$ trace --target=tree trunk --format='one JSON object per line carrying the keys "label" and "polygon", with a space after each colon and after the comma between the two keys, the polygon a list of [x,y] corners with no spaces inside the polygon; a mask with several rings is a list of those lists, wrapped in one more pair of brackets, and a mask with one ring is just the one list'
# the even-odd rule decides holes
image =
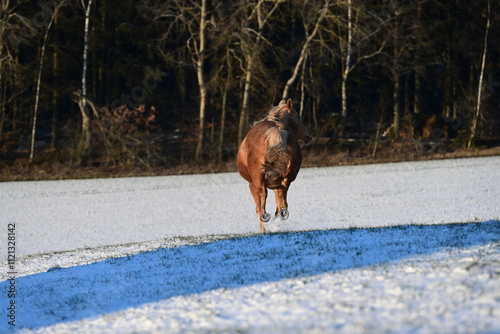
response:
{"label": "tree trunk", "polygon": [[222,161],[223,149],[224,138],[225,124],[226,113],[227,103],[227,96],[229,87],[229,79],[227,79],[226,84],[222,92],[222,98],[221,117],[221,121],[219,139],[218,159],[219,163]]}
{"label": "tree trunk", "polygon": [[88,4],[84,7],[85,11],[84,41],[83,59],[82,82],[82,97],[79,101],[79,106],[82,118],[82,125],[80,142],[78,152],[81,160],[82,155],[86,153],[90,146],[90,117],[86,109],[87,86],[86,84],[88,61],[88,40],[90,17],[90,11],[92,3],[92,0],[88,0]]}
{"label": "tree trunk", "polygon": [[248,110],[250,91],[251,84],[253,72],[253,56],[249,56],[251,57],[247,60],[247,66],[246,71],[244,88],[242,105],[242,109],[240,114],[238,132],[238,145],[241,143],[244,137],[245,129],[247,124],[248,114]]}
{"label": "tree trunk", "polygon": [[407,73],[404,77],[404,93],[403,97],[404,101],[404,110],[403,115],[406,117],[410,116],[412,112],[411,111],[411,98],[410,100],[411,91],[410,87],[411,87],[410,83],[411,79],[411,73]]}
{"label": "tree trunk", "polygon": [[299,113],[300,117],[302,117],[304,112],[305,106],[306,84],[305,86],[305,72],[306,66],[304,65],[302,67],[300,83],[301,81],[301,90],[300,88],[301,93],[300,104]]}
{"label": "tree trunk", "polygon": [[312,112],[314,128],[315,129],[314,134],[317,139],[316,144],[319,140],[320,134],[319,130],[318,115],[317,110],[318,112],[318,107],[320,104],[320,97],[318,96],[314,98],[313,97],[312,106]]}
{"label": "tree trunk", "polygon": [[[414,57],[414,69],[415,73],[414,84],[414,114],[420,114],[421,110],[421,74],[425,73],[423,72],[424,67],[421,65],[423,62],[422,57],[423,57],[420,43],[415,44]],[[423,34],[422,32],[421,21],[423,11],[421,2],[419,0],[417,3],[415,25],[414,23],[413,33],[416,38],[421,39]]]}
{"label": "tree trunk", "polygon": [[245,77],[243,94],[242,109],[240,114],[238,130],[238,145],[241,143],[244,137],[245,129],[248,122],[249,115],[248,114],[250,93],[254,69],[254,63],[260,51],[262,40],[263,30],[269,19],[273,13],[277,8],[281,1],[276,1],[273,7],[266,16],[263,16],[261,6],[264,0],[260,0],[255,6],[257,15],[258,25],[258,30],[254,46],[248,54],[246,54],[247,63],[245,71]]}
{"label": "tree trunk", "polygon": [[472,122],[470,132],[470,136],[468,142],[467,147],[470,148],[476,133],[477,125],[481,110],[482,89],[484,77],[484,71],[486,59],[486,55],[488,50],[488,35],[490,27],[490,2],[491,1],[487,0],[487,16],[486,29],[484,37],[484,45],[480,72],[477,93],[477,100],[475,113]]}
{"label": "tree trunk", "polygon": [[349,73],[351,70],[352,46],[353,29],[352,20],[352,0],[347,0],[348,12],[348,17],[347,28],[348,32],[346,50],[346,54],[344,62],[344,68],[342,72],[342,109],[341,113],[342,119],[342,124],[346,119],[348,110],[347,101],[347,81]]}
{"label": "tree trunk", "polygon": [[198,140],[195,154],[195,158],[198,162],[200,158],[203,151],[204,141],[205,115],[206,105],[207,91],[203,73],[204,71],[205,49],[205,38],[206,16],[207,4],[206,0],[202,0],[201,7],[201,15],[199,31],[199,43],[196,66],[197,70],[197,76],[199,87],[200,98],[199,113],[199,129]]}
{"label": "tree trunk", "polygon": [[446,53],[445,76],[443,86],[444,84],[443,91],[443,106],[442,113],[443,117],[447,119],[451,117],[451,109],[452,111],[451,102],[451,84],[452,80],[451,69],[451,65],[449,60],[450,54],[450,49],[451,48],[447,47]]}
{"label": "tree trunk", "polygon": [[393,84],[393,125],[392,123],[393,131],[393,138],[398,140],[400,129],[400,105],[401,101],[400,96],[400,84],[399,61],[399,54],[400,50],[399,46],[400,40],[398,17],[398,12],[397,8],[394,8],[395,15],[394,32],[393,39],[394,43],[393,50],[393,62],[392,66]]}
{"label": "tree trunk", "polygon": [[227,98],[228,94],[231,84],[231,80],[233,76],[232,66],[231,65],[230,52],[229,47],[226,51],[227,75],[225,81],[224,86],[221,90],[222,99],[221,116],[220,133],[219,140],[218,157],[218,161],[221,162],[223,153],[224,136],[225,130],[225,124],[227,109]]}
{"label": "tree trunk", "polygon": [[420,114],[421,110],[421,100],[420,96],[421,92],[421,79],[417,69],[415,69],[414,88],[414,105],[413,109],[415,114]]}
{"label": "tree trunk", "polygon": [[401,103],[400,94],[400,82],[399,73],[395,68],[393,75],[393,127],[394,133],[393,135],[395,139],[399,139],[400,127],[400,101]]}
{"label": "tree trunk", "polygon": [[59,109],[58,101],[59,99],[59,94],[58,65],[58,55],[57,46],[54,46],[53,57],[53,84],[52,104],[53,110],[51,124],[51,149],[55,149],[57,145],[57,128]]}
{"label": "tree trunk", "polygon": [[35,144],[36,130],[38,110],[40,97],[40,93],[41,79],[43,68],[45,52],[47,42],[48,38],[49,32],[60,7],[61,7],[64,1],[56,6],[48,23],[45,31],[41,48],[39,65],[36,86],[35,100],[33,116],[32,125],[31,140],[29,161],[30,165],[32,163],[34,156]]}
{"label": "tree trunk", "polygon": [[[294,68],[292,72],[292,76],[288,80],[285,85],[282,96],[283,101],[284,100],[289,97],[289,91],[291,87],[295,81],[297,77],[301,67],[307,57],[307,53],[309,50],[309,46],[313,39],[317,33],[321,22],[326,15],[328,11],[329,1],[325,1],[325,3],[320,13],[316,22],[313,30],[309,36],[307,36],[307,31],[306,27],[304,27],[306,31],[306,39],[302,47],[300,55]],[[352,0],[348,0],[349,2]]]}
{"label": "tree trunk", "polygon": [[452,73],[452,54],[451,47],[453,42],[452,35],[452,28],[454,17],[450,11],[453,6],[450,6],[447,12],[446,19],[447,29],[445,58],[445,75],[443,93],[443,117],[448,119],[452,117],[453,103],[454,98],[452,86],[454,81]]}

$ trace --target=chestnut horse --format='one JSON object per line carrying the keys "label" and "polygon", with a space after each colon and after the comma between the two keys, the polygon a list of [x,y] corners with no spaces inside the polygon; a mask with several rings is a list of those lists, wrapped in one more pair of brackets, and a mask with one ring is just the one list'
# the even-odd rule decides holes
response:
{"label": "chestnut horse", "polygon": [[265,209],[267,194],[267,189],[274,189],[277,204],[275,216],[280,215],[282,219],[287,219],[289,215],[288,211],[287,194],[290,185],[295,179],[299,171],[302,160],[301,151],[298,140],[308,144],[312,139],[312,135],[305,125],[301,122],[300,117],[296,111],[292,109],[292,102],[289,98],[286,102],[282,100],[278,106],[272,108],[264,119],[254,124],[240,145],[237,157],[238,170],[241,176],[249,182],[250,190],[255,202],[261,233],[265,232],[264,223],[270,221],[271,215]]}

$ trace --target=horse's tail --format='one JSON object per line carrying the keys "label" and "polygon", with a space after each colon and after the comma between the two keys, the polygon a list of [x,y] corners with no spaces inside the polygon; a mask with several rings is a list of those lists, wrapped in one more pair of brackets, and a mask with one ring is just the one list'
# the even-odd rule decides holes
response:
{"label": "horse's tail", "polygon": [[273,185],[277,185],[281,182],[280,180],[285,176],[288,165],[288,156],[286,150],[286,146],[288,133],[283,127],[272,127],[266,131],[267,141],[268,145],[266,151],[264,166],[266,183]]}

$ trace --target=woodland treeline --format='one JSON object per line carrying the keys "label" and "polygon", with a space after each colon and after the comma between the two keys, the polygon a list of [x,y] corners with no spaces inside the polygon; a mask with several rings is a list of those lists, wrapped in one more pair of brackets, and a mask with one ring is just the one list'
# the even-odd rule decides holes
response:
{"label": "woodland treeline", "polygon": [[22,1],[0,0],[0,157],[6,163],[19,159],[34,164],[54,161],[70,164],[163,166],[189,162],[218,161],[234,157],[236,149],[252,123],[283,98],[292,97],[295,108],[316,136],[313,147],[342,148],[343,142],[367,142],[374,155],[381,142],[444,143],[467,147],[495,141],[500,135],[500,8],[498,0],[280,0],[224,1],[202,0],[144,0],[136,1],[72,0]]}

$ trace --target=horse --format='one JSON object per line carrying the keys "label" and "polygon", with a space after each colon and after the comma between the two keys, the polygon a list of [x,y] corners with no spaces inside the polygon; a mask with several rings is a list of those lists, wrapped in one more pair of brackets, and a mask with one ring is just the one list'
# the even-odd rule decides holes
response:
{"label": "horse", "polygon": [[312,134],[302,122],[298,113],[292,109],[292,99],[280,101],[278,106],[273,107],[263,119],[253,125],[241,143],[237,156],[237,163],[239,174],[249,183],[250,191],[256,204],[256,213],[259,219],[260,233],[265,233],[265,223],[269,221],[272,216],[265,210],[268,188],[275,191],[276,206],[275,217],[279,216],[285,221],[289,216],[287,200],[287,193],[291,184],[296,178],[302,162],[302,156],[299,141],[309,144],[312,139]]}

